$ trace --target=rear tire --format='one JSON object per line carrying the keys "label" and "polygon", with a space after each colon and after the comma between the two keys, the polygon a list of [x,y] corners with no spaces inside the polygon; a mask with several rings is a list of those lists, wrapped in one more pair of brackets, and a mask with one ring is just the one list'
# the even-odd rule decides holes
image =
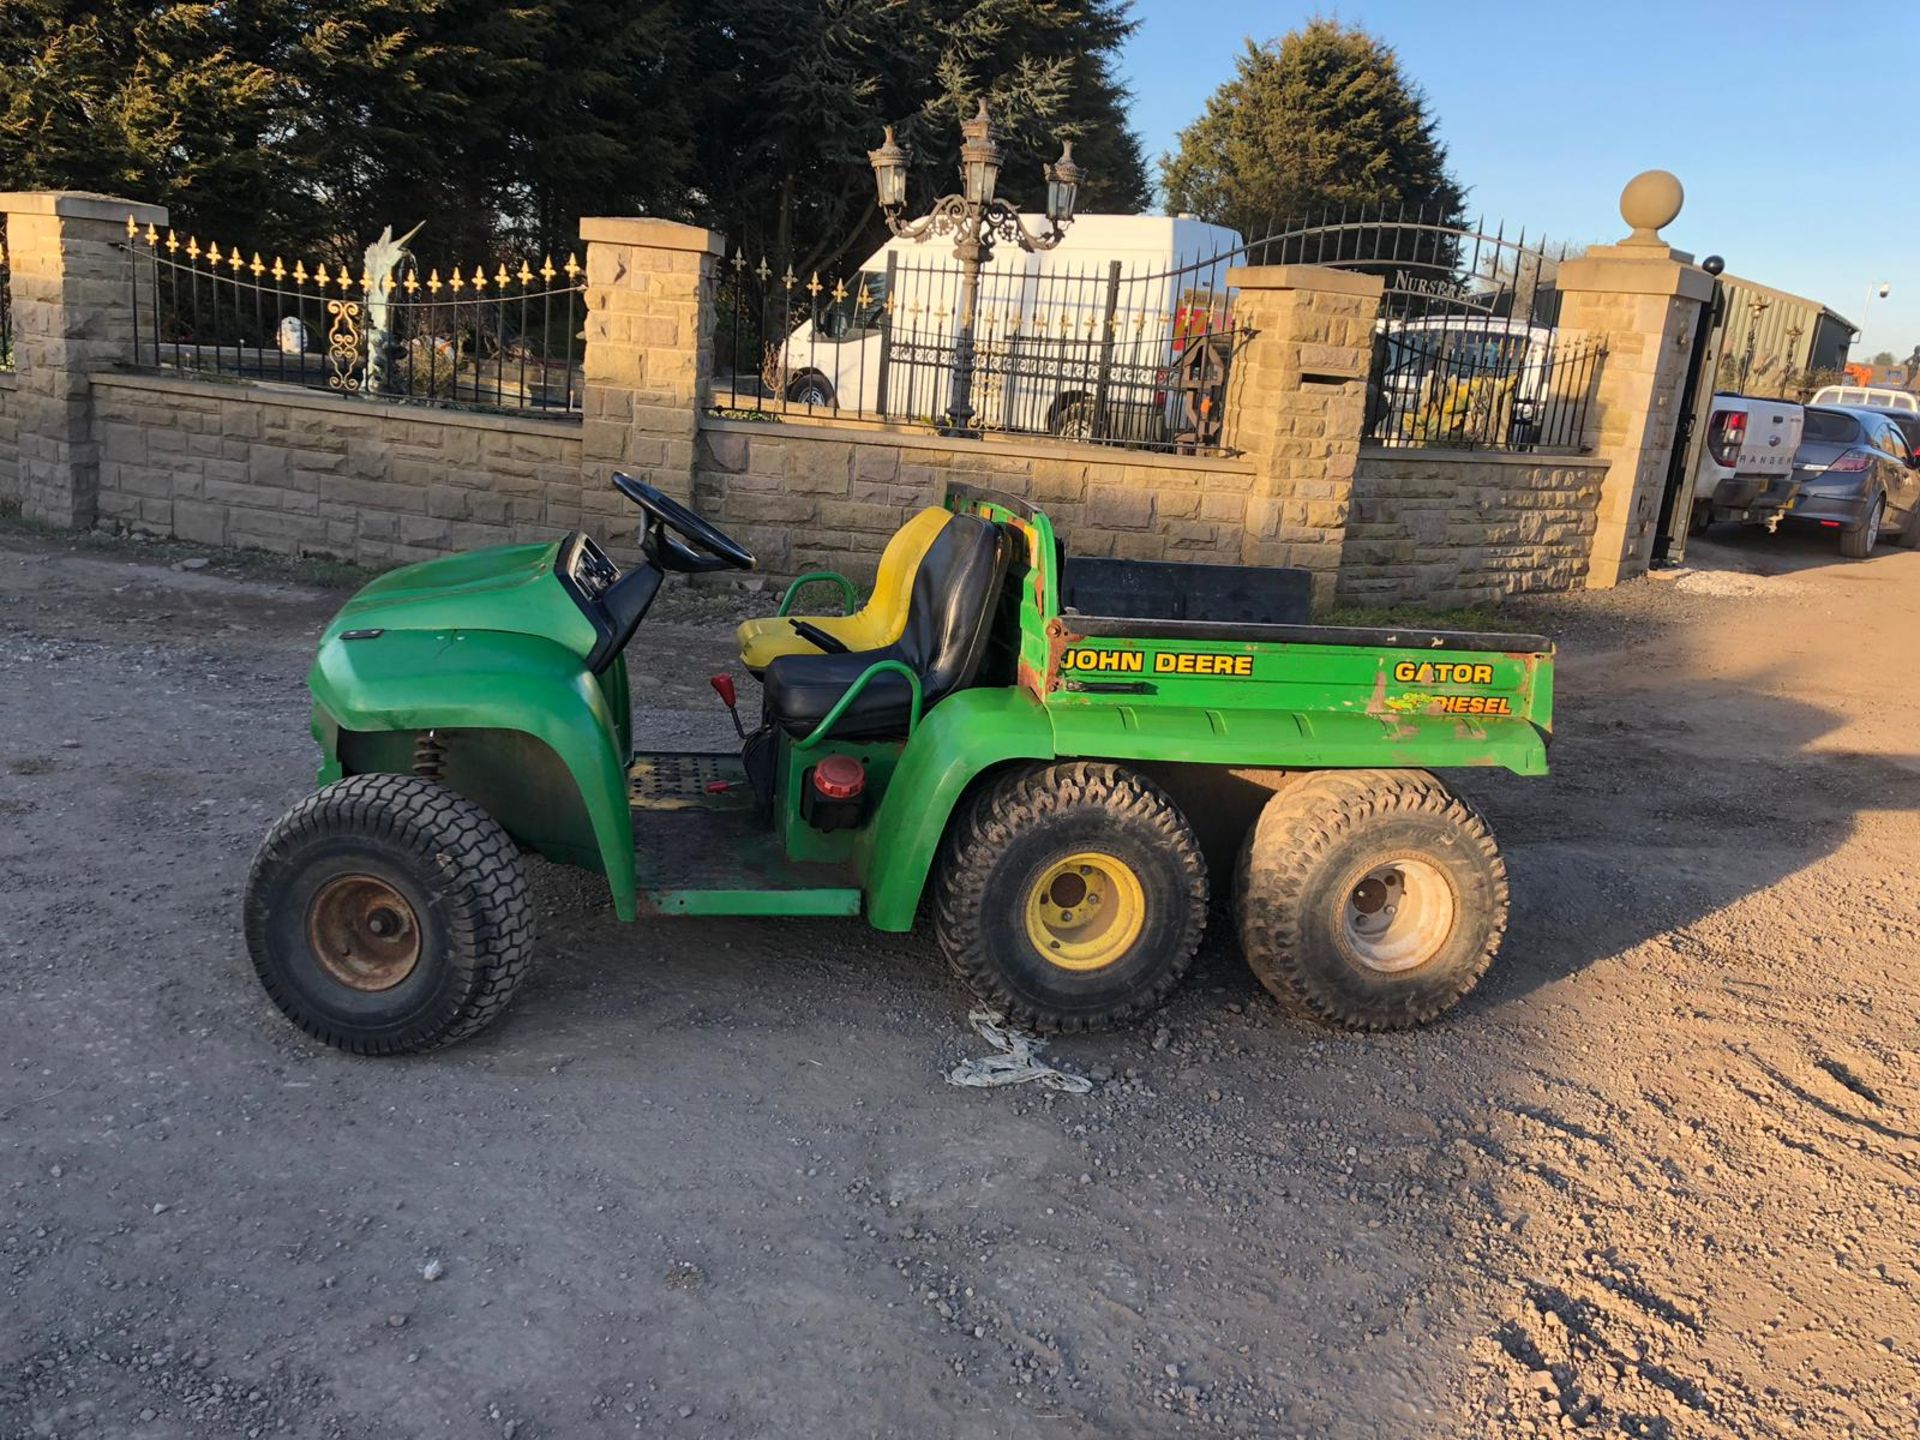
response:
{"label": "rear tire", "polygon": [[1243,952],[1261,984],[1289,1007],[1327,1023],[1360,1030],[1397,1029],[1427,1023],[1455,1005],[1476,986],[1499,948],[1508,921],[1509,891],[1504,863],[1482,816],[1426,771],[1321,772],[1296,782],[1269,801],[1245,842],[1236,878],[1236,907]]}
{"label": "rear tire", "polygon": [[413,1053],[456,1042],[480,1031],[502,1012],[531,964],[533,926],[525,874],[514,841],[482,808],[433,781],[412,775],[366,774],[339,781],[302,801],[273,827],[254,860],[245,896],[245,932],[255,971],[273,1001],[305,1034],[363,1056]]}
{"label": "rear tire", "polygon": [[1690,518],[1689,533],[1696,537],[1706,534],[1713,522],[1711,501],[1700,500],[1695,502]]}
{"label": "rear tire", "polygon": [[1885,513],[1885,501],[1883,496],[1876,496],[1865,523],[1858,529],[1841,532],[1839,548],[1843,557],[1856,559],[1868,558],[1878,543]]}
{"label": "rear tire", "polygon": [[1111,764],[1065,763],[1009,775],[985,789],[953,824],[943,851],[933,903],[937,937],[952,968],[968,988],[1020,1025],[1074,1032],[1134,1018],[1158,1006],[1187,972],[1204,929],[1208,903],[1207,869],[1191,826],[1162,790],[1139,774]]}

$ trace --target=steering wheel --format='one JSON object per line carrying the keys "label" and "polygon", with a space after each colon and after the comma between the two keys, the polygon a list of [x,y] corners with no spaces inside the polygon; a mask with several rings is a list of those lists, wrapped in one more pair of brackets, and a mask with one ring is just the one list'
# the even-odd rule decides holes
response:
{"label": "steering wheel", "polygon": [[754,555],[693,511],[651,485],[620,472],[613,473],[613,485],[648,516],[641,548],[648,558],[663,569],[688,573],[704,573],[726,568],[749,570],[757,566]]}

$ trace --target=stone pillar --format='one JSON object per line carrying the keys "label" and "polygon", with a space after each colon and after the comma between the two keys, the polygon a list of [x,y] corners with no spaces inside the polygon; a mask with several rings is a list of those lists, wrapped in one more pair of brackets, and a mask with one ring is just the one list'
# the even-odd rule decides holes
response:
{"label": "stone pillar", "polygon": [[0,211],[6,214],[11,277],[19,479],[24,515],[44,523],[76,528],[91,527],[96,517],[99,459],[91,421],[91,373],[133,363],[136,319],[132,302],[133,260],[127,246],[129,216],[142,226],[168,224],[165,208],[100,195],[66,192],[0,193]]}
{"label": "stone pillar", "polygon": [[1380,277],[1313,266],[1281,265],[1234,268],[1226,281],[1237,293],[1233,321],[1245,340],[1233,363],[1225,422],[1225,441],[1253,461],[1256,469],[1239,559],[1242,564],[1295,566],[1313,571],[1316,608],[1333,600],[1365,416],[1373,333],[1385,284]]}
{"label": "stone pillar", "polygon": [[610,472],[619,468],[686,502],[691,499],[695,441],[700,413],[708,402],[712,370],[714,273],[725,242],[717,232],[661,220],[637,218],[584,218],[579,230],[586,247],[586,314],[583,411],[583,505],[631,519],[631,509],[610,490]]}
{"label": "stone pillar", "polygon": [[1648,569],[1697,326],[1709,323],[1714,279],[1685,253],[1671,249],[1657,233],[1678,214],[1684,198],[1678,180],[1665,172],[1649,171],[1630,182],[1621,199],[1621,212],[1634,232],[1617,245],[1591,247],[1582,258],[1563,262],[1557,275],[1561,299],[1559,334],[1564,342],[1604,339],[1607,349],[1590,407],[1587,437],[1596,456],[1610,463],[1598,503],[1597,527],[1588,580],[1589,588],[1609,588]]}

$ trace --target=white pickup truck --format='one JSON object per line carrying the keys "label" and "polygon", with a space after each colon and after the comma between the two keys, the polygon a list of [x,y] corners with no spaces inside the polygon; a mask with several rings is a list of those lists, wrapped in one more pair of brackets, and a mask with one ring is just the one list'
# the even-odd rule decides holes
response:
{"label": "white pickup truck", "polygon": [[1691,529],[1696,535],[1715,522],[1726,521],[1775,527],[1792,503],[1798,488],[1794,472],[1794,457],[1800,446],[1805,422],[1804,406],[1788,401],[1716,393],[1713,398],[1701,457],[1695,480]]}

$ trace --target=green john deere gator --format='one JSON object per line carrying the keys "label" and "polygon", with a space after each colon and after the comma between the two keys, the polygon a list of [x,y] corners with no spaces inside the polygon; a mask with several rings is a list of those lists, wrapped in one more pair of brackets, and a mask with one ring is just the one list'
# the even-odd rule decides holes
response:
{"label": "green john deere gator", "polygon": [[1066,557],[1045,514],[1019,500],[957,486],[895,535],[866,606],[843,615],[790,614],[802,586],[845,579],[802,576],[771,616],[741,626],[741,661],[763,680],[758,724],[741,722],[730,677],[713,677],[743,739],[738,753],[676,753],[634,748],[626,652],[666,576],[754,566],[743,546],[658,489],[620,474],[613,483],[640,511],[640,564],[624,571],[584,532],[552,544],[503,547],[397,569],[356,593],[326,630],[310,678],[320,787],[272,827],[245,889],[245,935],[269,995],[306,1033],[359,1054],[415,1052],[475,1034],[504,1008],[535,954],[523,851],[602,873],[619,919],[667,926],[707,916],[862,916],[878,930],[908,932],[924,909],[948,961],[968,987],[1021,1025],[1072,1030],[1137,1017],[1164,999],[1189,967],[1215,899],[1230,894],[1241,948],[1275,995],[1332,1024],[1373,1029],[1419,1024],[1445,1012],[1474,986],[1498,950],[1509,910],[1506,870],[1484,819],[1431,772],[1461,766],[1544,774],[1551,708],[1552,648],[1536,636],[1321,627],[1308,622],[1307,577],[1299,571]]}

